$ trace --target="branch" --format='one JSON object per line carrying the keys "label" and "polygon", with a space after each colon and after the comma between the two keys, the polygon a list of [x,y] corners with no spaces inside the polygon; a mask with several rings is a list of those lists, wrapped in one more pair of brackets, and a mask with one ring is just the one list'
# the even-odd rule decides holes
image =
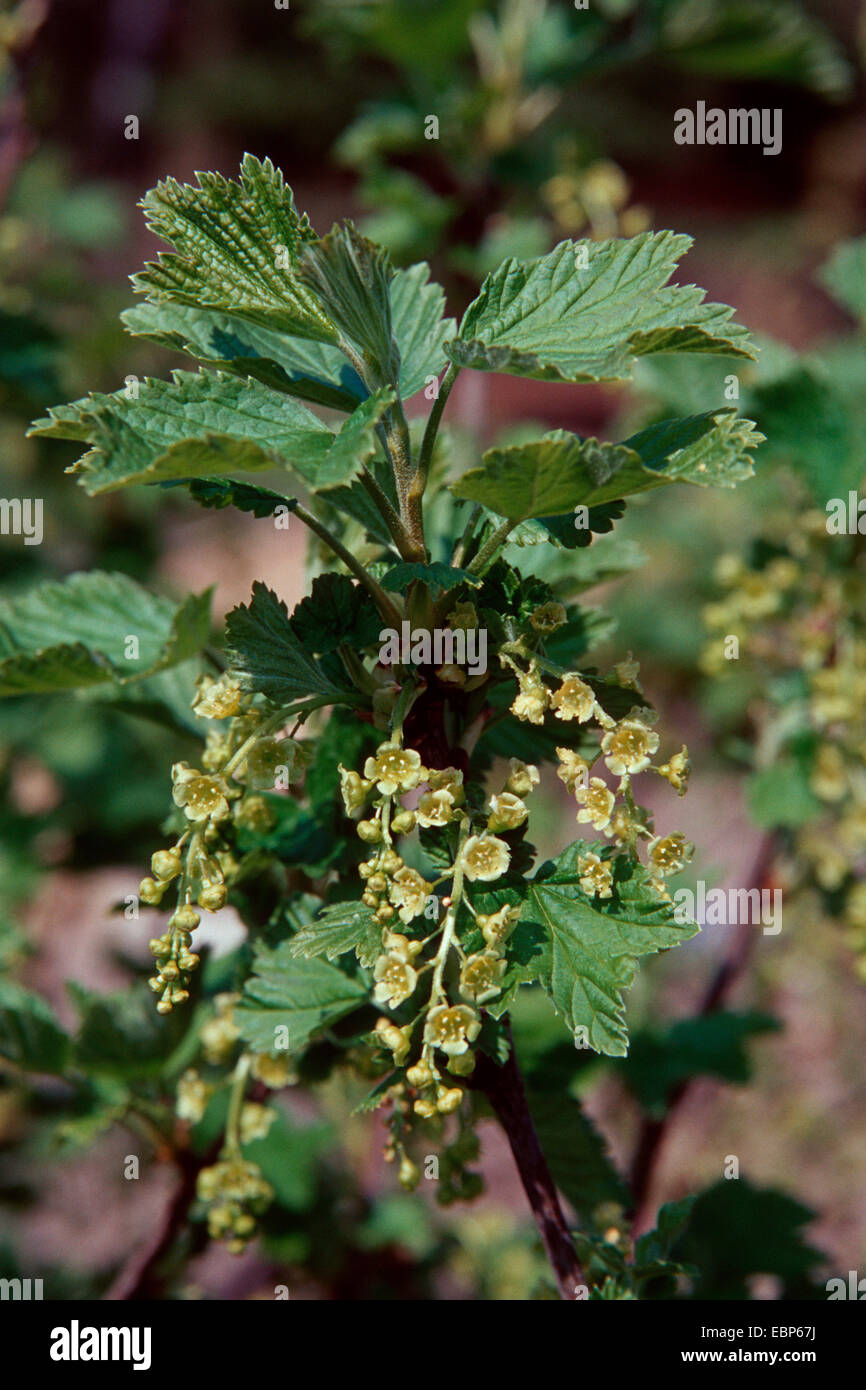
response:
{"label": "branch", "polygon": [[384,620],[391,626],[399,629],[402,617],[394,602],[357,559],[314,515],[298,504],[293,509],[296,516],[326,544],[331,548],[371,596]]}
{"label": "branch", "polygon": [[461,369],[451,362],[444,376],[428,417],[419,453],[418,462],[410,490],[410,496],[422,497],[426,486],[435,443],[442,414],[453,386]]}
{"label": "branch", "polygon": [[500,1067],[483,1053],[477,1054],[476,1068],[469,1084],[486,1095],[507,1136],[530,1207],[556,1278],[560,1296],[565,1300],[574,1301],[576,1286],[585,1282],[560,1201],[533,1123],[515,1053],[509,1025],[508,1033],[510,1048],[506,1062]]}
{"label": "branch", "polygon": [[[196,1198],[196,1187],[199,1171],[214,1160],[219,1145],[205,1154],[196,1154],[187,1149],[179,1149],[174,1152],[173,1159],[179,1171],[179,1182],[150,1241],[133,1255],[121,1269],[104,1295],[104,1301],[134,1301],[153,1300],[162,1296],[164,1281],[161,1266],[187,1225],[191,1208]],[[207,1238],[207,1228],[203,1223],[196,1233],[192,1254],[204,1246]]]}

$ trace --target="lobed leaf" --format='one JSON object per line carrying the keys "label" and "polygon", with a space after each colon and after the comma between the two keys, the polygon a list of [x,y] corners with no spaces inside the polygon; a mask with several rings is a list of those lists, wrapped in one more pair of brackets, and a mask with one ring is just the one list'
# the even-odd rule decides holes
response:
{"label": "lobed leaf", "polygon": [[753,473],[750,450],[764,440],[751,423],[727,408],[679,420],[669,420],[650,426],[617,445],[559,430],[529,443],[490,449],[483,455],[482,466],[465,473],[451,488],[458,498],[477,502],[510,519],[522,522],[532,518],[549,519],[574,510],[579,504],[591,509],[678,480],[705,486],[733,486]]}
{"label": "lobed leaf", "polygon": [[597,851],[597,846],[577,840],[555,860],[545,863],[528,886],[520,923],[540,929],[545,939],[543,958],[538,964],[538,976],[570,1030],[586,1029],[585,1039],[594,1050],[614,1056],[626,1056],[628,1043],[622,992],[633,984],[639,958],[680,944],[698,932],[696,924],[675,921],[673,904],[662,902],[649,884],[650,874],[643,866],[616,861],[613,898],[609,900],[590,899],[578,885],[580,855]]}
{"label": "lobed leaf", "polygon": [[[271,948],[261,945],[257,947],[253,972],[247,981],[234,1015],[245,1041],[257,1051],[294,1053],[306,1046],[315,1033],[335,1022],[367,1000],[369,987],[361,980],[350,977],[338,968],[319,959],[296,959],[292,952],[293,938]],[[285,1048],[276,1049],[277,1028],[285,1028]]]}
{"label": "lobed leaf", "polygon": [[[209,634],[210,591],[188,597],[180,606],[154,595],[124,575],[95,571],[73,575],[61,582],[48,582],[20,597],[0,603],[0,696],[58,691],[113,683],[125,685],[183,663],[206,644]],[[137,655],[129,655],[130,638],[137,639]]]}
{"label": "lobed leaf", "polygon": [[630,376],[634,357],[663,352],[710,352],[752,357],[747,330],[730,321],[734,311],[727,306],[704,302],[704,292],[697,287],[667,284],[680,258],[692,244],[692,238],[664,231],[642,234],[627,240],[562,242],[544,257],[523,262],[510,258],[489,275],[463,317],[457,338],[446,344],[446,352],[457,365],[548,380],[574,382],[624,379]]}
{"label": "lobed leaf", "polygon": [[305,407],[274,392],[254,379],[243,380],[220,372],[175,372],[171,382],[146,377],[135,398],[123,391],[107,395],[96,394],[50,410],[48,418],[35,421],[28,433],[84,441],[91,447],[71,468],[90,496],[135,483],[147,484],[191,477],[207,477],[279,467],[292,469],[314,486],[324,487],[346,481],[376,449],[375,426],[394,398],[393,392],[380,392],[364,401],[336,433]]}
{"label": "lobed leaf", "polygon": [[332,702],[357,703],[358,693],[346,687],[337,686],[318,662],[308,655],[294,630],[285,604],[263,583],[255,581],[250,605],[239,605],[226,616],[226,637],[232,668],[247,689],[258,691],[277,703],[286,705],[306,697],[326,697]]}

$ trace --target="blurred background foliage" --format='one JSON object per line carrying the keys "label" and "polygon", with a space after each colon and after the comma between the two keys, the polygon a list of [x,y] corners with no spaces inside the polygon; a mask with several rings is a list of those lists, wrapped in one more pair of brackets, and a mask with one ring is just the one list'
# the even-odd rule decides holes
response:
{"label": "blurred background foliage", "polygon": [[[734,377],[740,409],[768,435],[755,480],[729,495],[661,491],[638,500],[610,534],[561,561],[619,623],[600,660],[635,652],[667,737],[690,743],[696,768],[684,826],[700,846],[690,881],[786,889],[785,930],[779,940],[709,928],[695,948],[652,963],[631,996],[634,1046],[626,1063],[581,1056],[528,990],[513,1019],[538,1125],[563,1194],[594,1181],[597,1205],[582,1254],[613,1297],[820,1297],[827,1274],[859,1266],[866,1240],[863,1200],[862,984],[853,965],[866,948],[861,841],[844,835],[862,800],[844,769],[864,756],[863,702],[816,729],[811,678],[843,649],[860,672],[863,559],[858,539],[834,549],[802,520],[862,483],[864,452],[866,152],[862,80],[866,17],[857,0],[595,0],[585,11],[563,0],[302,0],[286,8],[223,0],[129,6],[121,0],[3,0],[0,20],[0,492],[44,498],[44,543],[0,536],[0,599],[79,569],[119,570],[164,592],[216,583],[217,617],[261,574],[300,598],[305,568],[297,531],[283,554],[262,553],[254,519],[192,514],[180,496],[130,492],[90,502],[61,471],[60,450],[24,433],[46,406],[175,365],[162,350],[124,335],[117,316],[132,301],[126,278],[154,248],[134,203],[159,178],[211,167],[233,174],[244,149],[274,158],[319,229],[348,212],[402,264],[427,258],[457,313],[504,255],[537,256],[564,236],[608,237],[667,225],[697,238],[685,272],[760,335],[757,365],[669,358],[641,364],[634,387],[563,390],[532,382],[459,381],[449,448],[468,465],[479,440],[519,436],[538,423],[621,438],[648,421],[728,403]],[[45,1275],[51,1296],[95,1297],[127,1280],[135,1245],[160,1225],[176,1167],[151,1134],[147,1175],[134,1191],[119,1175],[132,1130],[184,1070],[184,1041],[133,1005],[145,958],[124,936],[123,901],[160,834],[169,765],[194,747],[181,713],[170,728],[101,699],[71,697],[0,703],[0,964],[44,996],[77,1035],[78,1056],[103,1056],[97,1075],[55,1075],[51,1013],[42,1022],[45,1082],[5,1069],[0,1080],[5,1222],[0,1274]],[[254,1155],[278,1194],[260,1249],[236,1261],[203,1247],[198,1226],[146,1296],[267,1297],[283,1274],[295,1297],[519,1299],[554,1296],[507,1154],[491,1127],[483,1131],[483,1201],[442,1205],[394,1189],[366,1115],[343,1118],[361,1099],[343,1078],[305,1076],[290,1091],[283,1120]],[[701,100],[720,106],[783,108],[784,149],[676,147],[672,112]],[[701,1190],[689,1219],[673,1205],[642,1258],[668,1259],[685,1273],[640,1281],[626,1270],[628,1206],[649,1210]],[[536,840],[553,853],[574,836],[572,810],[550,786]],[[634,1154],[652,1157],[632,1198],[612,1171],[599,1130],[624,1177]],[[193,1153],[208,1153],[220,1117],[208,1113],[192,1138]],[[225,955],[209,958],[204,994],[225,988]],[[824,620],[818,658],[802,645],[818,609]],[[725,633],[742,639],[739,663],[718,659]],[[721,1182],[723,1154],[743,1160],[740,1182]],[[797,574],[784,585],[767,567],[789,558]],[[179,670],[175,706],[180,712],[193,675]],[[831,1104],[840,1128],[828,1141]]]}

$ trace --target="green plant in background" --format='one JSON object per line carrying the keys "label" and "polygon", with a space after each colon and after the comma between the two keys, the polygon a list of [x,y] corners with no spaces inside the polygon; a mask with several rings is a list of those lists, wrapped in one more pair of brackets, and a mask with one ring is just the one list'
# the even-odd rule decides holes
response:
{"label": "green plant in background", "polygon": [[[197,730],[196,749],[171,768],[173,806],[139,898],[147,911],[173,904],[154,931],[150,1000],[144,987],[115,998],[73,993],[81,1024],[73,1037],[61,1028],[45,1000],[7,979],[0,1008],[0,1051],[21,1073],[63,1073],[71,1087],[61,1126],[82,1140],[121,1120],[176,1155],[186,1197],[146,1263],[147,1279],[184,1246],[187,1215],[239,1252],[261,1230],[274,1259],[312,1259],[295,1216],[327,1199],[316,1175],[322,1135],[290,1126],[272,1096],[296,1083],[353,1092],[361,1115],[381,1107],[388,1121],[386,1155],[407,1190],[434,1175],[441,1205],[479,1192],[477,1118],[494,1110],[510,1143],[562,1297],[669,1297],[701,1242],[717,1240],[736,1206],[775,1212],[777,1272],[787,1289],[806,1289],[816,1257],[798,1236],[808,1212],[770,1192],[704,1196],[663,1210],[657,1230],[632,1246],[624,1212],[633,1204],[572,1083],[594,1055],[624,1069],[630,1089],[649,1116],[658,1113],[685,1072],[744,1079],[744,1041],[768,1020],[732,1014],[644,1038],[630,1059],[623,997],[642,959],[692,937],[696,926],[675,914],[667,881],[683,869],[693,851],[684,833],[656,826],[636,791],[645,773],[686,792],[689,753],[662,747],[631,656],[599,672],[587,652],[609,625],[604,616],[573,600],[628,498],[679,481],[729,488],[752,474],[751,450],[761,441],[751,422],[728,408],[656,422],[616,445],[562,431],[490,449],[457,476],[442,412],[460,370],[495,371],[570,384],[625,379],[637,357],[731,353],[748,362],[751,347],[730,309],[668,281],[690,239],[662,231],[622,241],[562,242],[547,256],[493,270],[458,326],[423,264],[395,271],[386,253],[344,222],[320,237],[271,164],[246,156],[238,183],[207,173],[196,188],[167,181],[143,201],[151,226],[173,249],[134,277],[145,301],[124,316],[128,330],[199,357],[205,367],[50,410],[32,427],[87,447],[71,471],[90,497],[138,485],[172,494],[180,488],[205,507],[233,506],[281,529],[300,521],[312,532],[319,572],[293,613],[263,581],[214,641],[205,593],[178,604],[121,576],[91,572],[26,593],[0,607],[0,695],[97,701]],[[534,791],[546,763],[573,795],[580,838],[539,866],[529,836]],[[248,941],[228,956],[212,961],[194,948],[202,916],[231,903],[245,923]],[[696,1296],[713,1296],[713,1280],[740,1296],[756,1267],[702,1258]],[[426,420],[407,420],[403,402],[426,385],[433,403]],[[356,1248],[372,1236],[360,1216],[343,1238]],[[575,1235],[555,1190],[569,1198],[579,1229]],[[545,995],[557,1017],[536,1013]]]}
{"label": "green plant in background", "polygon": [[[657,0],[602,0],[582,9],[541,0],[393,0],[386,4],[328,0],[307,8],[304,27],[329,48],[338,64],[370,59],[383,65],[381,86],[393,91],[364,107],[334,149],[338,161],[358,172],[360,199],[371,211],[361,230],[386,245],[399,263],[441,255],[448,270],[476,282],[508,255],[524,258],[543,254],[559,235],[635,235],[649,224],[649,210],[632,202],[628,176],[608,154],[613,134],[605,107],[615,106],[620,137],[623,123],[639,128],[643,118],[640,95],[630,94],[631,106],[623,112],[622,76],[638,69],[725,79],[776,80],[837,100],[851,91],[852,71],[836,40],[803,6],[772,0]],[[613,94],[604,82],[614,74],[620,82]]]}
{"label": "green plant in background", "polygon": [[[704,610],[711,637],[703,656],[704,669],[739,692],[728,721],[729,739],[734,727],[731,716],[749,720],[754,731],[748,752],[754,769],[749,786],[750,811],[757,825],[774,836],[774,870],[786,890],[786,909],[792,921],[813,922],[816,916],[843,922],[861,977],[866,969],[866,895],[862,859],[866,848],[863,702],[866,661],[863,626],[863,546],[858,507],[865,469],[862,386],[866,357],[862,331],[837,337],[802,358],[775,348],[775,369],[750,392],[748,402],[772,439],[767,461],[775,467],[777,495],[771,517],[750,540],[747,550],[721,556],[716,571],[721,590]],[[831,294],[863,325],[863,275],[866,240],[840,244],[820,275]],[[745,753],[745,742],[732,745]]]}

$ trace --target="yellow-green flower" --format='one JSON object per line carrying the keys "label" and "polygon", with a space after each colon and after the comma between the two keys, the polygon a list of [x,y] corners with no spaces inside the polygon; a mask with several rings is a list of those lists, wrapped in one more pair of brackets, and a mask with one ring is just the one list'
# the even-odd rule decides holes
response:
{"label": "yellow-green flower", "polygon": [[239,680],[229,673],[224,673],[217,679],[205,676],[200,679],[192,706],[198,716],[211,719],[221,719],[233,716],[239,712],[243,697]]}
{"label": "yellow-green flower", "polygon": [[603,736],[601,745],[606,765],[617,776],[640,773],[650,765],[651,756],[658,750],[659,735],[638,719],[630,718],[622,721]]}
{"label": "yellow-green flower", "polygon": [[173,796],[174,803],[183,809],[187,819],[196,822],[207,820],[218,821],[225,819],[230,813],[227,784],[218,776],[204,774],[184,763],[178,763],[172,768]]}
{"label": "yellow-green flower", "polygon": [[649,865],[658,875],[662,877],[680,872],[694,855],[694,845],[687,841],[682,833],[674,833],[664,837],[656,837],[650,841],[647,852]]}
{"label": "yellow-green flower", "polygon": [[610,898],[612,894],[612,867],[610,861],[603,861],[596,853],[589,853],[579,858],[579,885],[589,897]]}
{"label": "yellow-green flower", "polygon": [[528,764],[517,758],[512,757],[509,761],[510,770],[506,784],[506,791],[522,798],[529,794],[533,786],[539,784],[540,776],[537,766]]}
{"label": "yellow-green flower", "polygon": [[375,756],[367,758],[364,769],[364,777],[375,782],[378,790],[384,795],[393,795],[399,791],[408,791],[417,786],[427,775],[421,764],[420,754],[416,750],[402,748],[395,744],[386,742],[380,745]]}
{"label": "yellow-green flower", "polygon": [[445,790],[450,793],[454,805],[461,805],[465,799],[463,771],[453,767],[441,769],[429,770],[428,775],[429,786],[431,791]]}
{"label": "yellow-green flower", "polygon": [[555,631],[567,622],[567,613],[564,605],[554,600],[541,605],[532,611],[529,618],[530,624],[534,630],[542,634],[547,634]]}
{"label": "yellow-green flower", "polygon": [[588,785],[590,765],[587,761],[572,750],[564,747],[557,747],[556,751],[559,762],[557,769],[557,775],[571,793],[575,790],[576,785]]}
{"label": "yellow-green flower", "polygon": [[467,1052],[471,1043],[477,1036],[480,1031],[481,1023],[474,1009],[464,1005],[449,1006],[444,1004],[436,1006],[429,1011],[425,1025],[424,1040],[428,1045],[438,1048],[449,1056],[460,1056]]}
{"label": "yellow-green flower", "polygon": [[520,916],[521,910],[519,905],[505,905],[492,914],[478,914],[477,923],[487,944],[492,947],[497,948],[501,947],[510,935]]}
{"label": "yellow-green flower", "polygon": [[425,828],[445,825],[453,818],[455,806],[454,796],[448,787],[425,793],[421,796],[415,811],[416,823]]}
{"label": "yellow-green flower", "polygon": [[560,687],[551,695],[551,704],[557,718],[566,721],[575,719],[582,724],[591,718],[595,710],[595,695],[591,687],[575,673],[567,673],[563,678]]}
{"label": "yellow-green flower", "polygon": [[187,1069],[181,1077],[177,1087],[175,1110],[178,1118],[194,1124],[199,1122],[203,1117],[211,1089],[195,1069]]}
{"label": "yellow-green flower", "polygon": [[403,866],[391,879],[388,890],[389,901],[397,909],[400,920],[406,924],[423,913],[432,887],[415,869]]}
{"label": "yellow-green flower", "polygon": [[506,961],[492,951],[488,950],[468,957],[462,967],[460,975],[460,991],[466,997],[481,1005],[501,993],[502,981],[506,968]]}
{"label": "yellow-green flower", "polygon": [[466,841],[462,851],[461,860],[465,877],[471,881],[494,881],[507,871],[510,860],[510,853],[508,845],[496,836],[485,833],[481,835],[472,835]]}
{"label": "yellow-green flower", "polygon": [[249,1101],[244,1103],[241,1110],[240,1121],[240,1143],[247,1144],[266,1137],[278,1113],[272,1107]]}
{"label": "yellow-green flower", "polygon": [[691,767],[687,747],[683,745],[680,753],[673,755],[668,762],[657,768],[660,775],[666,779],[681,797],[687,790]]}
{"label": "yellow-green flower", "polygon": [[395,1009],[412,995],[417,983],[417,973],[408,963],[395,954],[388,953],[379,957],[374,968],[374,977],[376,984],[372,995],[376,1002]]}
{"label": "yellow-green flower", "polygon": [[520,798],[509,792],[504,792],[490,797],[490,813],[488,819],[488,829],[492,831],[507,831],[515,829],[524,823],[528,814],[527,807]]}
{"label": "yellow-green flower", "polygon": [[577,814],[577,822],[582,823],[591,823],[596,830],[606,830],[610,823],[615,801],[614,796],[601,777],[593,777],[587,786],[576,786],[574,790],[575,799],[581,808]]}

